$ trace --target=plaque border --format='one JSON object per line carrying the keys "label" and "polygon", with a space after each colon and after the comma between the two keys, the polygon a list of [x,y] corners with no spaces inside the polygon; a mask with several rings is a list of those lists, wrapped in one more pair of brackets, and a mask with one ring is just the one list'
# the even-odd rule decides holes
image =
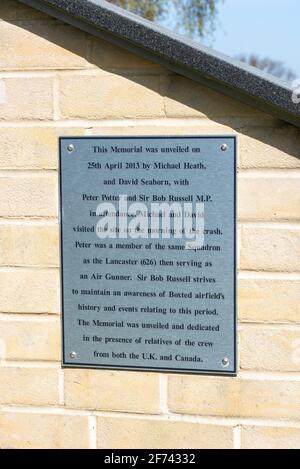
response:
{"label": "plaque border", "polygon": [[[238,373],[238,355],[237,332],[238,321],[237,308],[237,245],[238,239],[237,228],[237,150],[238,140],[237,135],[212,134],[210,135],[128,135],[123,136],[117,135],[106,135],[61,136],[59,138],[59,167],[58,172],[59,182],[58,186],[59,206],[59,212],[58,216],[59,228],[60,288],[61,330],[62,346],[61,345],[62,354],[61,365],[63,369],[84,369],[125,371],[140,372],[178,374],[201,375],[236,377]],[[234,144],[234,209],[233,238],[234,280],[233,285],[234,293],[233,310],[234,328],[233,334],[234,348],[234,366],[232,371],[223,370],[200,370],[179,368],[157,367],[125,366],[99,365],[85,363],[67,362],[65,352],[64,292],[63,229],[62,179],[62,145],[63,141],[78,140],[93,140],[97,139],[108,140],[113,139],[118,140],[141,139],[160,139],[167,139],[220,139],[231,139]]]}

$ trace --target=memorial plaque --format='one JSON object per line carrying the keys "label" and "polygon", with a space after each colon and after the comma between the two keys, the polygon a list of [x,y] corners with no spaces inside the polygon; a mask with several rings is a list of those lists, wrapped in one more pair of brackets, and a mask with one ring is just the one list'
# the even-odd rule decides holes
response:
{"label": "memorial plaque", "polygon": [[190,137],[66,137],[60,139],[61,245],[63,328],[63,366],[78,367],[199,373],[236,374],[236,139],[230,136]]}

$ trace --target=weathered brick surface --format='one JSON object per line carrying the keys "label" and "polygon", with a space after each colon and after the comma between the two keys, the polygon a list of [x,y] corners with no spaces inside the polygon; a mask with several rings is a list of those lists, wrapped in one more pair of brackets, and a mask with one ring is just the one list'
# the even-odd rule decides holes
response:
{"label": "weathered brick surface", "polygon": [[58,314],[60,310],[60,302],[59,289],[60,285],[59,276],[59,272],[53,269],[47,270],[20,268],[0,268],[0,287],[1,295],[0,312],[7,313],[17,313]]}
{"label": "weathered brick surface", "polygon": [[59,266],[59,234],[57,225],[53,224],[17,223],[12,223],[8,224],[0,224],[0,265],[5,266]]}
{"label": "weathered brick surface", "polygon": [[239,218],[242,220],[300,220],[300,177],[293,176],[293,171],[290,174],[283,177],[280,174],[266,177],[240,177],[238,182],[239,186]]}
{"label": "weathered brick surface", "polygon": [[59,398],[58,393],[58,374],[57,370],[50,368],[31,368],[9,367],[0,367],[0,404],[17,405],[30,405],[45,406],[58,405]]}
{"label": "weathered brick surface", "polygon": [[123,449],[153,449],[157,448],[170,449],[176,449],[205,448],[209,449],[220,448],[229,449],[233,448],[233,428],[229,427],[213,425],[206,425],[181,421],[173,422],[175,421],[151,420],[146,418],[142,419],[126,418],[112,418],[104,417],[98,419],[98,447],[106,449],[110,448]]}
{"label": "weathered brick surface", "polygon": [[101,74],[94,75],[70,75],[61,77],[60,83],[61,89],[60,104],[62,117],[67,118],[85,118],[92,119],[125,118],[158,117],[164,115],[163,99],[159,93],[159,77],[152,76],[138,77],[124,77],[113,75],[106,76]]}
{"label": "weathered brick surface", "polygon": [[118,71],[125,70],[130,72],[135,71],[151,71],[151,73],[165,73],[165,70],[154,63],[146,60],[124,49],[97,38],[90,38],[91,47],[90,62],[96,66],[103,70],[116,70]]}
{"label": "weathered brick surface", "polygon": [[249,370],[273,371],[292,372],[300,371],[300,327],[290,328],[266,326],[250,326],[244,325],[241,330],[240,343],[240,365],[242,369]]}
{"label": "weathered brick surface", "polygon": [[0,33],[1,37],[0,50],[0,69],[7,70],[63,69],[80,68],[84,68],[86,64],[85,56],[86,52],[86,38],[85,33],[63,24],[59,22],[51,21],[21,21],[16,24],[12,24],[4,22],[0,22]]}
{"label": "weathered brick surface", "polygon": [[103,132],[106,135],[116,136],[120,134],[122,136],[131,136],[135,131],[136,134],[141,136],[146,135],[150,136],[161,135],[161,131],[165,135],[177,136],[178,135],[184,136],[189,135],[201,136],[205,135],[226,134],[237,135],[231,127],[206,119],[185,120],[181,118],[178,123],[177,119],[160,118],[153,121],[148,121],[148,124],[132,121],[127,122],[126,125],[119,124],[112,126],[113,125],[98,126],[96,123],[91,130],[93,135],[98,136]]}
{"label": "weathered brick surface", "polygon": [[65,370],[65,401],[67,406],[72,408],[93,409],[112,411],[134,412],[143,413],[151,413],[155,414],[160,413],[159,378],[158,374],[145,373],[85,370]]}
{"label": "weathered brick surface", "polygon": [[252,426],[246,426],[242,428],[242,449],[271,449],[275,450],[282,449],[299,449],[300,445],[300,428],[285,427],[265,426],[260,427]]}
{"label": "weathered brick surface", "polygon": [[13,0],[13,3],[17,3],[16,8],[17,19],[24,20],[42,19],[49,20],[49,16],[37,10],[17,1]]}
{"label": "weathered brick surface", "polygon": [[16,20],[17,16],[17,7],[18,3],[17,0],[2,0],[0,3],[0,19],[3,20]]}
{"label": "weathered brick surface", "polygon": [[268,379],[263,380],[228,378],[211,378],[188,376],[169,376],[169,407],[172,412],[198,415],[230,417],[265,418],[273,418],[300,419],[300,382],[291,380],[289,381],[280,381]]}
{"label": "weathered brick surface", "polygon": [[5,217],[19,218],[28,217],[55,217],[58,213],[58,185],[57,174],[53,172],[31,174],[31,172],[18,174],[14,173],[10,175],[7,171],[4,176],[0,176],[0,190],[2,196],[0,202],[0,216]]}
{"label": "weathered brick surface", "polygon": [[300,271],[300,229],[296,229],[287,227],[278,227],[275,225],[268,227],[243,227],[241,233],[241,250],[240,267],[245,270],[264,271],[278,271],[289,272]]}
{"label": "weathered brick surface", "polygon": [[[36,127],[11,127],[0,128],[0,151],[1,155],[0,164],[0,169],[4,170],[9,169],[58,169],[58,139],[62,136],[75,136],[84,134],[84,129],[63,127],[56,128],[46,127]],[[26,190],[22,197],[26,197]],[[53,179],[57,180],[56,174]],[[46,214],[50,212],[43,212]]]}
{"label": "weathered brick surface", "polygon": [[241,278],[238,282],[238,294],[239,318],[241,321],[273,323],[288,322],[300,323],[300,280],[251,278]]}
{"label": "weathered brick surface", "polygon": [[248,127],[240,129],[239,140],[239,149],[240,153],[241,167],[246,168],[300,168],[300,130],[292,126],[284,125],[281,127]]}
{"label": "weathered brick surface", "polygon": [[0,20],[27,20],[40,19],[49,20],[49,16],[22,3],[17,0],[1,0],[0,5]]}
{"label": "weathered brick surface", "polygon": [[249,116],[262,115],[262,113],[249,106],[240,103],[230,98],[220,94],[184,77],[175,75],[170,77],[166,83],[166,98],[165,102],[166,108],[166,113],[168,117],[181,117],[179,118],[204,116],[211,117],[245,117]]}
{"label": "weathered brick surface", "polygon": [[59,320],[43,321],[25,320],[27,321],[17,320],[0,320],[0,343],[3,356],[6,360],[26,361],[57,361],[61,359],[61,337],[60,324]]}
{"label": "weathered brick surface", "polygon": [[89,448],[89,433],[88,418],[84,416],[61,415],[57,414],[0,412],[0,449],[85,449]]}
{"label": "weathered brick surface", "polygon": [[53,113],[53,83],[51,78],[27,77],[19,77],[17,78],[0,78],[0,120],[31,120],[29,119],[38,120],[52,119]]}

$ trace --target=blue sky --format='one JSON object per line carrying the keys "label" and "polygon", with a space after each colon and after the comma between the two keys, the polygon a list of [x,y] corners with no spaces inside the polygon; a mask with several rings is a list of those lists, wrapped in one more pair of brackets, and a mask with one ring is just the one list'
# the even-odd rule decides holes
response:
{"label": "blue sky", "polygon": [[219,14],[218,25],[211,45],[215,49],[232,56],[235,56],[241,53],[256,53],[262,56],[267,56],[273,59],[282,61],[300,77],[300,0],[224,0],[224,2],[219,8]]}

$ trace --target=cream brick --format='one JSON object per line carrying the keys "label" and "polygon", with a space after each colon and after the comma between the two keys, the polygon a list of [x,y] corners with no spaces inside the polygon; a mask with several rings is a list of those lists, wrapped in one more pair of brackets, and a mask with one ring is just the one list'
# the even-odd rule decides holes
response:
{"label": "cream brick", "polygon": [[24,361],[28,360],[49,361],[57,361],[61,359],[61,353],[60,324],[59,320],[55,321],[40,321],[4,320],[0,320],[0,339],[4,348],[5,360],[15,360]]}
{"label": "cream brick", "polygon": [[38,20],[36,19],[43,20],[49,20],[49,16],[16,0],[1,0],[0,5],[0,20]]}
{"label": "cream brick", "polygon": [[280,327],[248,326],[244,325],[240,333],[240,365],[242,369],[250,370],[291,372],[300,371],[300,327],[291,329]]}
{"label": "cream brick", "polygon": [[234,378],[210,378],[191,376],[169,376],[169,408],[171,412],[189,414],[208,416],[237,417],[254,418],[275,418],[300,419],[300,381],[256,380],[249,380]]}
{"label": "cream brick", "polygon": [[17,0],[1,0],[0,5],[0,19],[5,20],[28,19],[48,19],[50,17],[37,10],[29,7],[26,5],[21,3]]}
{"label": "cream brick", "polygon": [[39,406],[58,405],[58,374],[57,370],[49,368],[31,368],[9,367],[0,367],[0,404],[9,405],[35,405]]}
{"label": "cream brick", "polygon": [[0,448],[5,449],[85,449],[89,448],[89,439],[88,418],[84,416],[65,415],[33,413],[20,413],[0,412]]}
{"label": "cream brick", "polygon": [[163,104],[163,99],[159,94],[159,77],[152,76],[146,77],[133,77],[127,78],[114,75],[105,76],[96,74],[95,76],[84,75],[78,76],[65,76],[61,77],[61,95],[60,99],[61,111],[62,116],[66,118],[86,118],[90,119],[115,118],[156,117],[164,115]]}
{"label": "cream brick", "polygon": [[0,216],[5,217],[39,217],[50,216],[55,217],[58,213],[58,181],[57,174],[53,173],[35,174],[28,173],[14,174],[5,173],[7,174],[0,176],[0,190],[1,194],[0,207]]}
{"label": "cream brick", "polygon": [[167,117],[197,117],[201,116],[214,117],[224,117],[227,119],[231,117],[235,117],[258,116],[265,117],[265,114],[249,106],[242,104],[211,89],[181,76],[174,75],[169,78],[169,83],[166,84],[165,103]]}
{"label": "cream brick", "polygon": [[131,53],[127,50],[105,41],[90,36],[91,46],[91,51],[90,62],[95,65],[104,70],[129,70],[130,72],[135,71],[147,71],[151,70],[152,73],[165,73],[166,70],[152,62],[144,59],[135,54]]}
{"label": "cream brick", "polygon": [[98,419],[98,448],[133,449],[199,449],[229,449],[233,448],[233,429],[229,427],[213,425],[204,425],[195,423],[180,421],[169,421],[144,419],[124,418],[114,418],[104,417]]}
{"label": "cream brick", "polygon": [[50,17],[34,8],[32,8],[28,6],[17,1],[17,19],[24,20],[32,20],[41,19],[48,20],[53,17]]}
{"label": "cream brick", "polygon": [[300,177],[294,177],[292,172],[290,176],[283,177],[279,175],[270,177],[240,177],[238,183],[239,219],[244,220],[300,220]]}
{"label": "cream brick", "polygon": [[135,412],[142,413],[160,413],[159,394],[159,374],[126,372],[82,370],[65,370],[65,400],[68,407],[76,408],[95,409],[111,411]]}
{"label": "cream brick", "polygon": [[84,135],[84,129],[76,128],[49,128],[37,127],[27,128],[12,127],[10,128],[0,128],[0,152],[1,156],[0,165],[1,169],[58,169],[58,140],[60,136],[80,136]]}
{"label": "cream brick", "polygon": [[0,22],[0,33],[1,37],[0,50],[0,69],[5,70],[63,69],[82,68],[86,66],[85,54],[86,46],[86,37],[84,33],[69,26],[58,22],[32,21],[21,21],[16,24],[12,24],[4,22]]}
{"label": "cream brick", "polygon": [[264,322],[274,323],[279,322],[295,322],[300,323],[300,280],[255,279],[239,279],[238,284],[239,317],[241,321]]}
{"label": "cream brick", "polygon": [[3,20],[16,20],[17,16],[17,8],[18,2],[15,0],[1,0],[0,5],[0,19]]}
{"label": "cream brick", "polygon": [[300,229],[285,228],[273,226],[267,228],[261,227],[256,228],[248,227],[242,227],[241,250],[241,258],[240,265],[241,269],[248,270],[281,271],[300,271]]}
{"label": "cream brick", "polygon": [[270,128],[266,127],[260,128],[258,127],[240,128],[239,145],[241,164],[241,168],[300,168],[300,130],[292,126],[284,125],[281,127]]}
{"label": "cream brick", "polygon": [[59,234],[57,225],[37,224],[27,223],[29,224],[14,223],[9,224],[0,224],[0,265],[11,266],[59,266]]}
{"label": "cream brick", "polygon": [[197,124],[192,125],[184,119],[180,120],[181,124],[174,125],[170,125],[170,119],[166,119],[157,119],[155,125],[139,125],[138,123],[113,126],[96,126],[92,128],[92,135],[99,136],[97,135],[126,136],[138,135],[143,136],[149,136],[162,135],[173,136],[182,135],[180,136],[191,135],[200,136],[205,135],[224,134],[235,135],[235,132],[230,127],[212,122],[205,119],[197,119]]}
{"label": "cream brick", "polygon": [[0,271],[0,287],[1,295],[0,312],[7,313],[37,313],[58,314],[60,310],[59,285],[59,275],[58,271],[52,270],[41,270],[13,268],[9,269],[3,268]]}
{"label": "cream brick", "polygon": [[264,427],[248,426],[242,428],[242,449],[277,449],[275,450],[284,449],[299,449],[300,445],[300,428],[282,427]]}
{"label": "cream brick", "polygon": [[23,77],[21,78],[6,78],[0,79],[1,92],[0,107],[0,120],[15,120],[22,119],[26,120],[31,119],[43,120],[52,118],[53,108],[52,99],[53,101],[53,84],[51,78]]}

